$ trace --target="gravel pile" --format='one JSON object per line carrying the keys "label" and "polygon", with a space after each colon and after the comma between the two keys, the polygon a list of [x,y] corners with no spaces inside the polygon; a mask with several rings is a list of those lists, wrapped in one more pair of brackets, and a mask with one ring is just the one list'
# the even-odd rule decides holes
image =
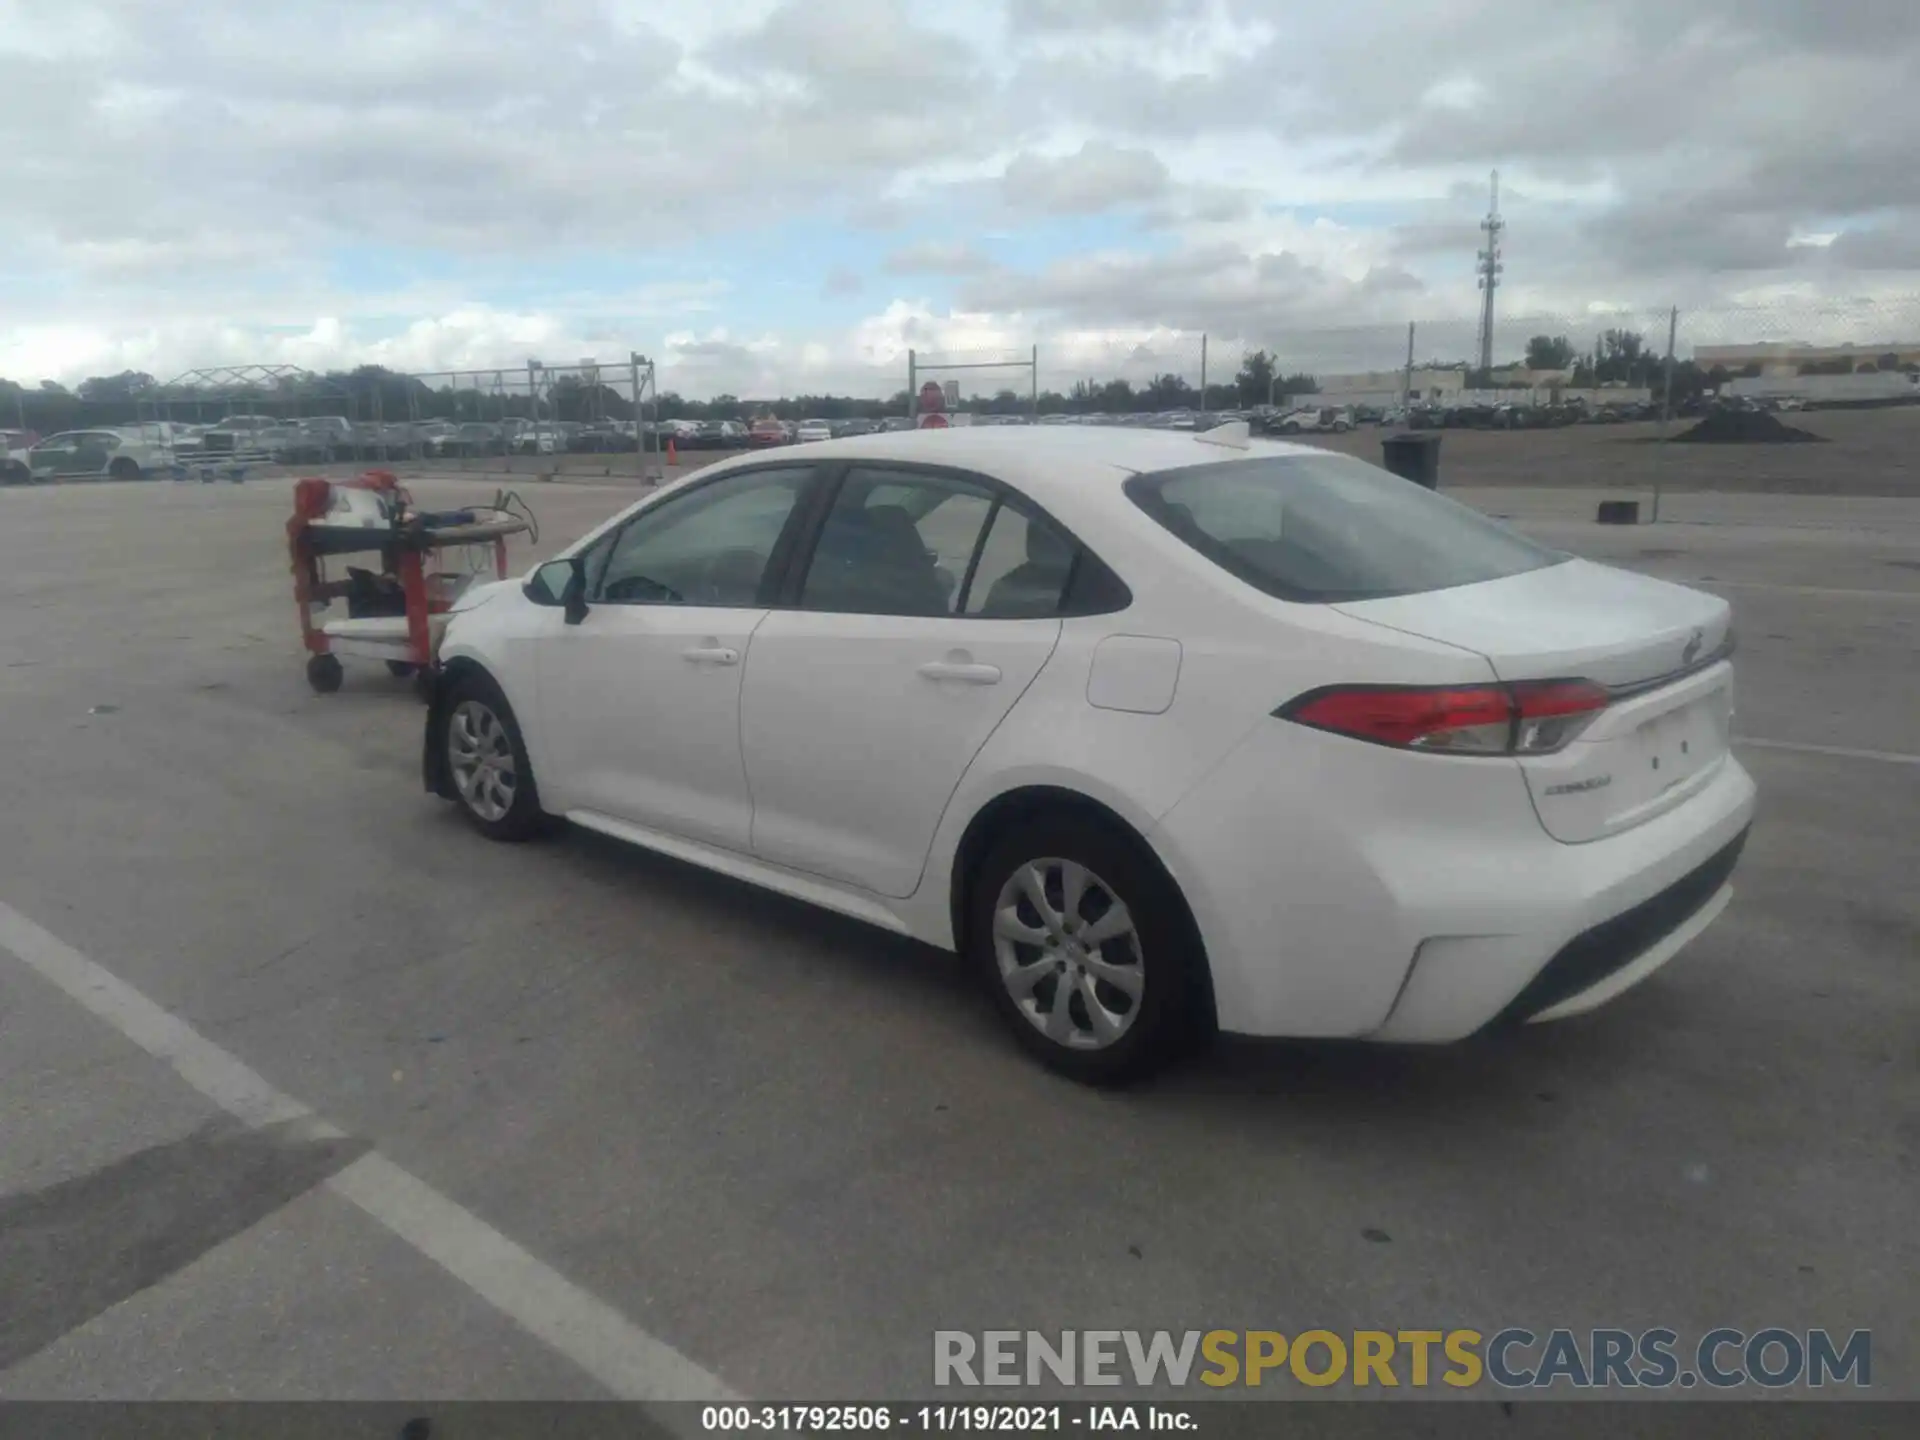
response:
{"label": "gravel pile", "polygon": [[1772,413],[1763,411],[1715,410],[1686,431],[1672,437],[1675,442],[1704,443],[1777,443],[1822,442],[1824,437],[1782,422]]}

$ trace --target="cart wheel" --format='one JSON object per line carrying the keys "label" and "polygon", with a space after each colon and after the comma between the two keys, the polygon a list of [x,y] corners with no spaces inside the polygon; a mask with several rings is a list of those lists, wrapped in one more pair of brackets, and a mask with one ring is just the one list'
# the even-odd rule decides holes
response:
{"label": "cart wheel", "polygon": [[392,660],[386,660],[385,665],[390,674],[397,678],[406,678],[415,674],[416,668],[411,662]]}
{"label": "cart wheel", "polygon": [[317,654],[310,657],[307,663],[306,672],[309,684],[318,693],[333,693],[340,689],[343,679],[343,669],[338,658],[330,654]]}

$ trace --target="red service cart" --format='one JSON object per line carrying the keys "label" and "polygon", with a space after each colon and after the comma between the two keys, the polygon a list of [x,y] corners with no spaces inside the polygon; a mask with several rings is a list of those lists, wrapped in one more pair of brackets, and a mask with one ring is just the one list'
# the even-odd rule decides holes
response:
{"label": "red service cart", "polygon": [[[501,490],[491,504],[438,513],[420,511],[392,472],[369,471],[348,482],[308,476],[295,482],[293,514],[286,526],[309,685],[321,694],[339,690],[343,679],[342,655],[381,659],[394,676],[413,676],[426,694],[447,614],[461,593],[478,578],[507,579],[507,538],[523,532],[538,540],[537,521],[516,494]],[[368,557],[365,567],[345,563],[353,556]]]}

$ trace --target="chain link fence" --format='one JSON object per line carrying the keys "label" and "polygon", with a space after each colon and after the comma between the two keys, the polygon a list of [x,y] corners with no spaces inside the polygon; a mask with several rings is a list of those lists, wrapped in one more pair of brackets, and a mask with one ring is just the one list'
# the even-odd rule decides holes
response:
{"label": "chain link fence", "polygon": [[534,360],[517,367],[410,374],[373,367],[322,376],[291,366],[246,366],[189,372],[164,382],[132,374],[90,380],[73,391],[54,385],[0,390],[9,479],[137,478],[218,470],[237,479],[250,470],[267,475],[334,466],[404,467],[411,473],[478,473],[550,478],[610,477],[652,482],[662,476],[663,449],[652,361],[635,353],[623,361],[546,365]]}
{"label": "chain link fence", "polygon": [[286,365],[195,371],[163,383],[134,374],[90,380],[74,390],[0,382],[0,418],[15,471],[36,439],[62,435],[72,467],[87,474],[147,473],[211,462],[299,467],[329,463],[404,466],[410,472],[657,480],[688,464],[741,449],[910,424],[927,381],[940,385],[942,406],[977,423],[1099,423],[1197,428],[1231,418],[1274,433],[1346,433],[1371,425],[1504,431],[1603,423],[1643,427],[1622,437],[1685,440],[1700,421],[1778,439],[1763,421],[1723,423],[1728,415],[1900,407],[1920,401],[1920,294],[1861,297],[1770,296],[1752,303],[1705,308],[1591,305],[1576,313],[1517,313],[1497,318],[1490,370],[1478,369],[1479,323],[1471,317],[1426,317],[1237,337],[1167,329],[1057,333],[1009,350],[875,349],[835,373],[833,386],[755,372],[759,398],[729,393],[725,358],[674,353],[667,394],[647,357],[403,374],[372,367],[320,376]]}
{"label": "chain link fence", "polygon": [[543,478],[609,477],[648,481],[659,478],[665,447],[657,409],[653,363],[636,354],[617,364],[586,359],[567,366],[528,361],[522,367],[416,373],[399,377],[397,408],[383,392],[378,437],[382,457],[403,460],[416,472],[519,475]]}

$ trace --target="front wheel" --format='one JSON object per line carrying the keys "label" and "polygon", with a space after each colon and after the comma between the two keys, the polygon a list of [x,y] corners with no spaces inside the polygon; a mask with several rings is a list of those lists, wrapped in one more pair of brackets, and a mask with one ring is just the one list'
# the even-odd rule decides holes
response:
{"label": "front wheel", "polygon": [[1000,840],[981,863],[970,892],[967,937],[969,960],[1020,1044],[1050,1069],[1086,1083],[1112,1086],[1143,1078],[1184,1053],[1202,1033],[1204,960],[1180,893],[1139,844],[1098,823],[1070,815],[1040,818]]}
{"label": "front wheel", "polygon": [[549,821],[541,810],[526,749],[515,716],[499,688],[485,675],[468,675],[457,682],[446,703],[443,735],[447,771],[457,803],[470,823],[489,839],[511,843],[529,839],[546,829]]}
{"label": "front wheel", "polygon": [[108,473],[111,479],[122,481],[137,480],[141,478],[142,470],[138,463],[129,457],[123,456],[114,459],[109,466]]}

